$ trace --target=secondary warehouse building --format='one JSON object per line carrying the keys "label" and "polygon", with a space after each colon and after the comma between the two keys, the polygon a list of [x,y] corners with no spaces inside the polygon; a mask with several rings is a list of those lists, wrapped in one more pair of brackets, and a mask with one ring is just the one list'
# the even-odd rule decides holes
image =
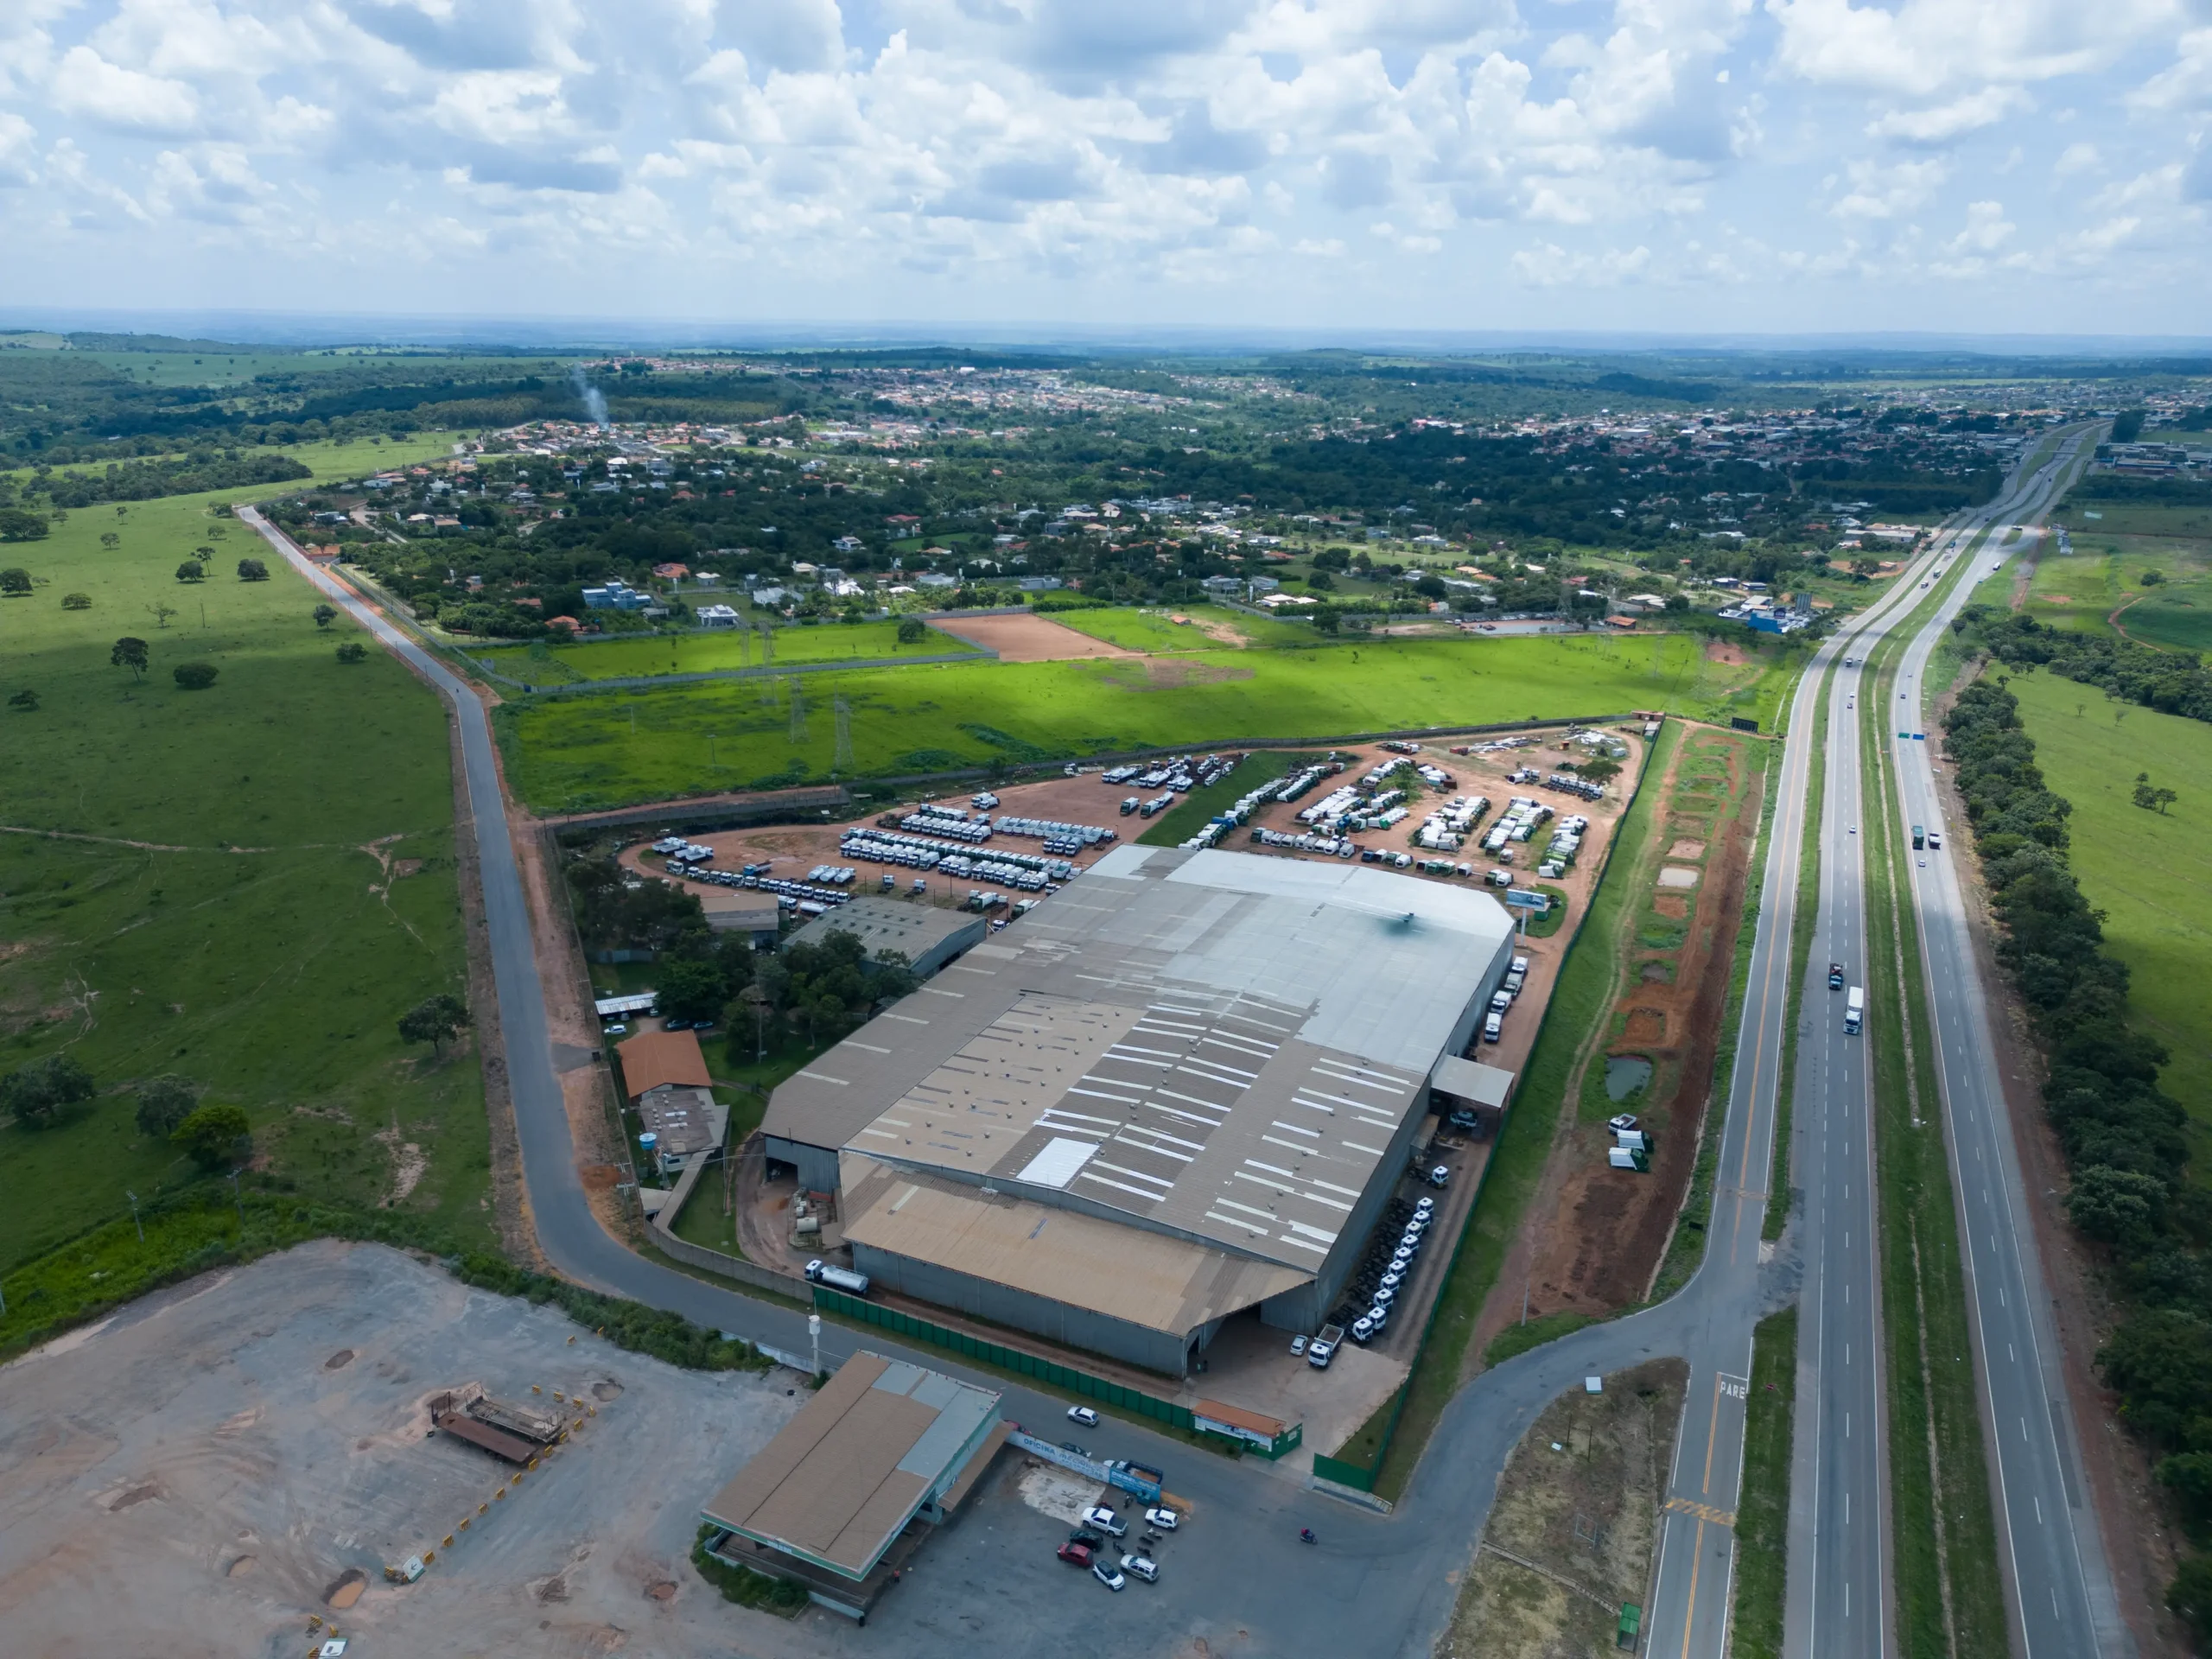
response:
{"label": "secondary warehouse building", "polygon": [[1487,894],[1348,865],[1130,846],[1116,849],[1069,888],[811,1064],[775,1092],[765,1122],[769,1157],[794,1164],[809,1186],[836,1186],[855,1266],[887,1288],[1175,1376],[1230,1318],[1249,1311],[1280,1329],[1312,1330],[1335,1303],[1426,1120],[1433,1072],[1463,1051],[1511,959],[1511,921]]}

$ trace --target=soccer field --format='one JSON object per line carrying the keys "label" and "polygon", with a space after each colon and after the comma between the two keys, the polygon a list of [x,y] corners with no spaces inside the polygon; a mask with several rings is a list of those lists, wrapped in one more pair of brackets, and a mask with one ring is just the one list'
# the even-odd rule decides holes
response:
{"label": "soccer field", "polygon": [[1325,738],[1364,731],[1499,723],[1662,708],[1708,719],[1749,715],[1770,730],[1788,669],[1783,656],[1732,664],[1710,661],[1700,639],[1688,636],[1382,641],[1303,651],[1227,650],[1155,658],[1024,664],[956,664],[785,677],[772,683],[727,683],[504,705],[496,713],[511,784],[537,811],[580,811],[624,803],[830,778],[836,755],[836,701],[846,703],[853,758],[843,776],[897,776],[1006,761],[1032,762],[1152,747],[1228,744],[1251,738]]}

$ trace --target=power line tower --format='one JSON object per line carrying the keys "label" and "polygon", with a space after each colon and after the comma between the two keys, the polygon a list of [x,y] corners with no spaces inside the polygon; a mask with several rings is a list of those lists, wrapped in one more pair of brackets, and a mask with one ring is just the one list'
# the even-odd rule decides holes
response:
{"label": "power line tower", "polygon": [[773,665],[774,654],[772,631],[769,624],[763,620],[760,625],[761,655],[761,661],[764,667]]}
{"label": "power line tower", "polygon": [[836,731],[836,740],[832,773],[849,772],[855,768],[850,734],[850,708],[845,698],[839,694],[833,698]]}
{"label": "power line tower", "polygon": [[806,719],[802,683],[797,676],[791,677],[789,741],[795,746],[805,741],[807,734]]}
{"label": "power line tower", "polygon": [[751,630],[749,626],[741,625],[736,631],[740,640],[741,654],[741,668],[749,668],[751,664]]}

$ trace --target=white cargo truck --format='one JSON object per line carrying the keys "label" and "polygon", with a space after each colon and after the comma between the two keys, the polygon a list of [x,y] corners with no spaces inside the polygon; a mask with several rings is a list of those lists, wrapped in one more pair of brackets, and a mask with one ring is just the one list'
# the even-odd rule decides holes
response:
{"label": "white cargo truck", "polygon": [[1844,1029],[1847,1034],[1860,1034],[1863,1030],[1865,996],[1863,988],[1853,986],[1848,989],[1844,1021]]}

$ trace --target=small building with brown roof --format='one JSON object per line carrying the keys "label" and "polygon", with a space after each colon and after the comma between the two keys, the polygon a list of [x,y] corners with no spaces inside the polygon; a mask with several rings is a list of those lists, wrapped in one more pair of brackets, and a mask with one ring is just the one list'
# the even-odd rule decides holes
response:
{"label": "small building with brown roof", "polygon": [[696,1037],[689,1030],[678,1032],[658,1031],[639,1033],[616,1046],[615,1052],[621,1069],[625,1097],[633,1106],[652,1090],[671,1084],[704,1090],[711,1087],[711,1078]]}
{"label": "small building with brown roof", "polygon": [[818,1605],[859,1618],[905,1552],[894,1549],[918,1522],[939,1523],[965,1495],[1007,1436],[999,1395],[908,1363],[860,1350],[702,1510],[703,1520],[727,1535],[709,1547],[721,1559],[803,1583]]}

